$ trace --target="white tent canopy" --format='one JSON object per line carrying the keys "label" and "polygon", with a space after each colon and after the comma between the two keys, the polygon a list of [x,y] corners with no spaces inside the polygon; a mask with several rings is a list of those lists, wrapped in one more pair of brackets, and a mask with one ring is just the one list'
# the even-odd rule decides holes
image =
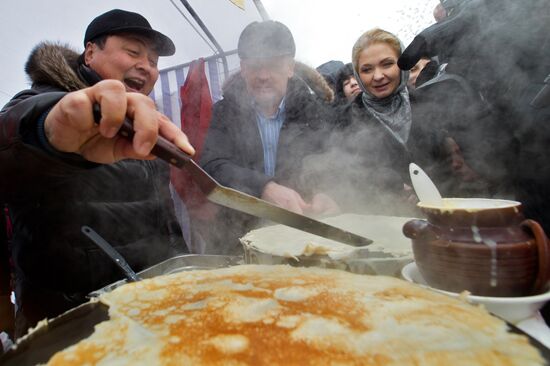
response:
{"label": "white tent canopy", "polygon": [[[173,39],[177,49],[175,56],[160,58],[159,67],[164,69],[189,62],[200,57],[213,56],[216,52],[210,41],[205,42],[206,35],[202,32],[181,0],[98,0],[94,1],[54,0],[45,1],[29,0],[3,1],[0,13],[0,46],[3,54],[0,63],[0,106],[4,105],[14,94],[28,86],[24,70],[24,64],[32,48],[39,42],[44,40],[65,42],[79,50],[83,50],[82,40],[86,27],[94,17],[106,11],[116,8],[139,12],[145,16],[153,26]],[[261,0],[271,18],[282,21],[292,30],[297,46],[297,59],[314,67],[332,59],[349,62],[352,44],[362,32],[374,27],[381,27],[398,35],[404,44],[408,44],[416,33],[433,23],[432,10],[439,0],[345,0],[341,1],[325,0]],[[224,51],[235,50],[239,34],[246,25],[261,18],[255,4],[260,0],[242,0],[245,10],[240,9],[229,0],[186,0],[214,37]],[[230,70],[239,66],[234,63],[227,66]]]}
{"label": "white tent canopy", "polygon": [[[59,0],[44,1],[21,0],[4,2],[0,14],[0,48],[3,52],[0,70],[0,105],[5,104],[15,93],[29,86],[23,71],[24,65],[31,50],[40,41],[57,41],[68,44],[79,51],[83,50],[83,38],[86,27],[94,17],[106,11],[116,8],[137,12],[145,16],[154,28],[169,36],[176,44],[176,55],[168,57],[162,57],[159,61],[159,68],[164,69],[189,62],[197,58],[211,56],[219,52],[180,0],[147,1],[143,0],[98,0],[91,2]],[[223,51],[230,51],[236,48],[238,37],[243,28],[250,22],[262,19],[253,1],[249,0],[244,1],[245,10],[241,9],[228,0],[186,0],[188,4],[205,25]],[[235,69],[235,63],[228,65],[229,69]]]}

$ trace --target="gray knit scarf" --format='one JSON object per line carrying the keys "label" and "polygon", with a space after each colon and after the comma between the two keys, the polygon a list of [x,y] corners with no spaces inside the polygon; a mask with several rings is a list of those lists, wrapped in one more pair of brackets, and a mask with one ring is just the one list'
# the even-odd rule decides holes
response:
{"label": "gray knit scarf", "polygon": [[403,144],[407,143],[412,122],[411,110],[408,91],[406,86],[409,76],[409,71],[405,71],[401,70],[400,83],[396,90],[390,95],[381,99],[376,97],[369,93],[360,78],[354,67],[355,77],[362,91],[362,101],[368,114],[375,118],[385,126],[394,136],[397,140]]}

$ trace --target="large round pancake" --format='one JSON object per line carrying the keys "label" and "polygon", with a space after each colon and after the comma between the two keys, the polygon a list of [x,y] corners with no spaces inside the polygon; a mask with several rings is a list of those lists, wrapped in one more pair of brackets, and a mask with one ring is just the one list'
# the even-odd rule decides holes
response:
{"label": "large round pancake", "polygon": [[543,363],[538,351],[529,345],[526,337],[508,333],[506,324],[480,308],[391,277],[358,275],[336,270],[282,266],[245,265],[216,270],[184,272],[125,285],[100,298],[110,306],[111,320],[98,325],[94,335],[50,359],[49,365],[80,365],[85,363],[104,365],[319,365],[539,365]]}

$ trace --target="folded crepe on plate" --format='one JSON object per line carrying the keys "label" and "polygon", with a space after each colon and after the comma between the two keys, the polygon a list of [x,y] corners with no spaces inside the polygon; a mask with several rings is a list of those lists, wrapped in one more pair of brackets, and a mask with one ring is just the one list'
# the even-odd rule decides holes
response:
{"label": "folded crepe on plate", "polygon": [[365,247],[359,248],[315,235],[282,225],[269,226],[254,230],[245,235],[241,240],[244,246],[257,250],[261,252],[283,257],[295,257],[317,255],[326,255],[334,259],[339,259],[357,256],[394,257],[412,256],[411,241],[402,234],[402,227],[411,218],[386,216],[373,216],[350,214],[345,214],[320,220],[328,224],[373,240],[373,243]]}

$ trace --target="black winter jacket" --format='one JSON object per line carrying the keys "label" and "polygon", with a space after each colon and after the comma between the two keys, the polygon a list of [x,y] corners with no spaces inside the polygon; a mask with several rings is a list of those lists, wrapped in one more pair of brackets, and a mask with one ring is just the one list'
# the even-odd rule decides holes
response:
{"label": "black winter jacket", "polygon": [[[304,159],[321,152],[327,138],[327,128],[334,118],[332,111],[308,86],[301,78],[294,77],[289,80],[285,102],[285,115],[278,142],[275,174],[273,178],[264,174],[264,160],[262,143],[256,120],[256,113],[252,105],[252,97],[247,93],[244,79],[239,75],[235,75],[224,88],[224,99],[214,104],[213,115],[202,153],[201,164],[206,171],[222,184],[245,192],[257,197],[261,196],[264,187],[271,180],[296,190],[308,200],[316,192],[317,183],[310,172],[308,166],[304,166]],[[227,244],[232,247],[237,237],[243,235],[255,225],[256,221],[249,216],[223,208],[218,215],[219,224],[226,223],[233,244]],[[220,252],[227,253],[236,251],[220,248]],[[220,225],[215,230],[223,230]]]}
{"label": "black winter jacket", "polygon": [[[412,204],[405,199],[413,192],[404,192],[404,184],[411,186],[408,166],[412,161],[423,168],[434,181],[444,196],[466,196],[471,192],[481,192],[485,187],[482,181],[463,182],[460,177],[453,175],[449,153],[446,149],[446,138],[453,137],[458,140],[460,135],[450,133],[449,120],[458,118],[445,109],[438,94],[413,91],[410,96],[412,115],[412,124],[407,142],[403,144],[394,137],[385,126],[366,112],[360,95],[341,112],[340,123],[335,127],[336,137],[332,141],[333,151],[329,160],[335,160],[335,180],[329,185],[333,190],[325,190],[333,196],[345,211],[353,211],[373,214],[418,215]],[[469,113],[480,113],[474,110]]]}
{"label": "black winter jacket", "polygon": [[229,88],[224,94],[224,99],[215,104],[210,128],[207,135],[201,160],[202,167],[222,184],[241,190],[255,196],[260,196],[265,185],[272,180],[297,190],[306,196],[314,191],[314,182],[301,182],[302,161],[305,156],[319,153],[323,146],[327,128],[333,117],[329,109],[307,86],[301,79],[293,78],[289,81],[285,102],[285,115],[278,142],[275,177],[269,177],[264,174],[264,160],[262,143],[256,120],[256,113],[251,103],[252,99],[247,93],[244,81],[240,76],[232,80]]}
{"label": "black winter jacket", "polygon": [[331,149],[324,160],[332,164],[332,181],[325,181],[326,187],[325,191],[335,199],[344,212],[353,212],[375,214],[397,214],[403,212],[403,207],[408,206],[405,202],[406,194],[404,190],[404,183],[410,184],[408,177],[408,165],[412,160],[407,146],[399,141],[377,120],[369,116],[364,107],[359,94],[353,102],[344,107],[340,112],[339,123],[335,125],[330,143]]}
{"label": "black winter jacket", "polygon": [[174,214],[169,189],[169,170],[165,163],[157,160],[151,161],[126,160],[110,165],[92,164],[73,154],[53,154],[44,150],[37,142],[36,126],[39,119],[68,92],[86,86],[91,77],[77,62],[78,54],[61,45],[41,44],[31,54],[26,68],[33,83],[33,88],[20,93],[3,108],[0,116],[0,201],[8,203],[14,226],[13,253],[16,269],[16,294],[20,310],[31,324],[44,317],[52,317],[84,301],[87,293],[123,277],[119,269],[87,238],[81,232],[81,226],[87,225],[93,228],[118,250],[134,270],[138,271],[176,254],[187,250]]}

